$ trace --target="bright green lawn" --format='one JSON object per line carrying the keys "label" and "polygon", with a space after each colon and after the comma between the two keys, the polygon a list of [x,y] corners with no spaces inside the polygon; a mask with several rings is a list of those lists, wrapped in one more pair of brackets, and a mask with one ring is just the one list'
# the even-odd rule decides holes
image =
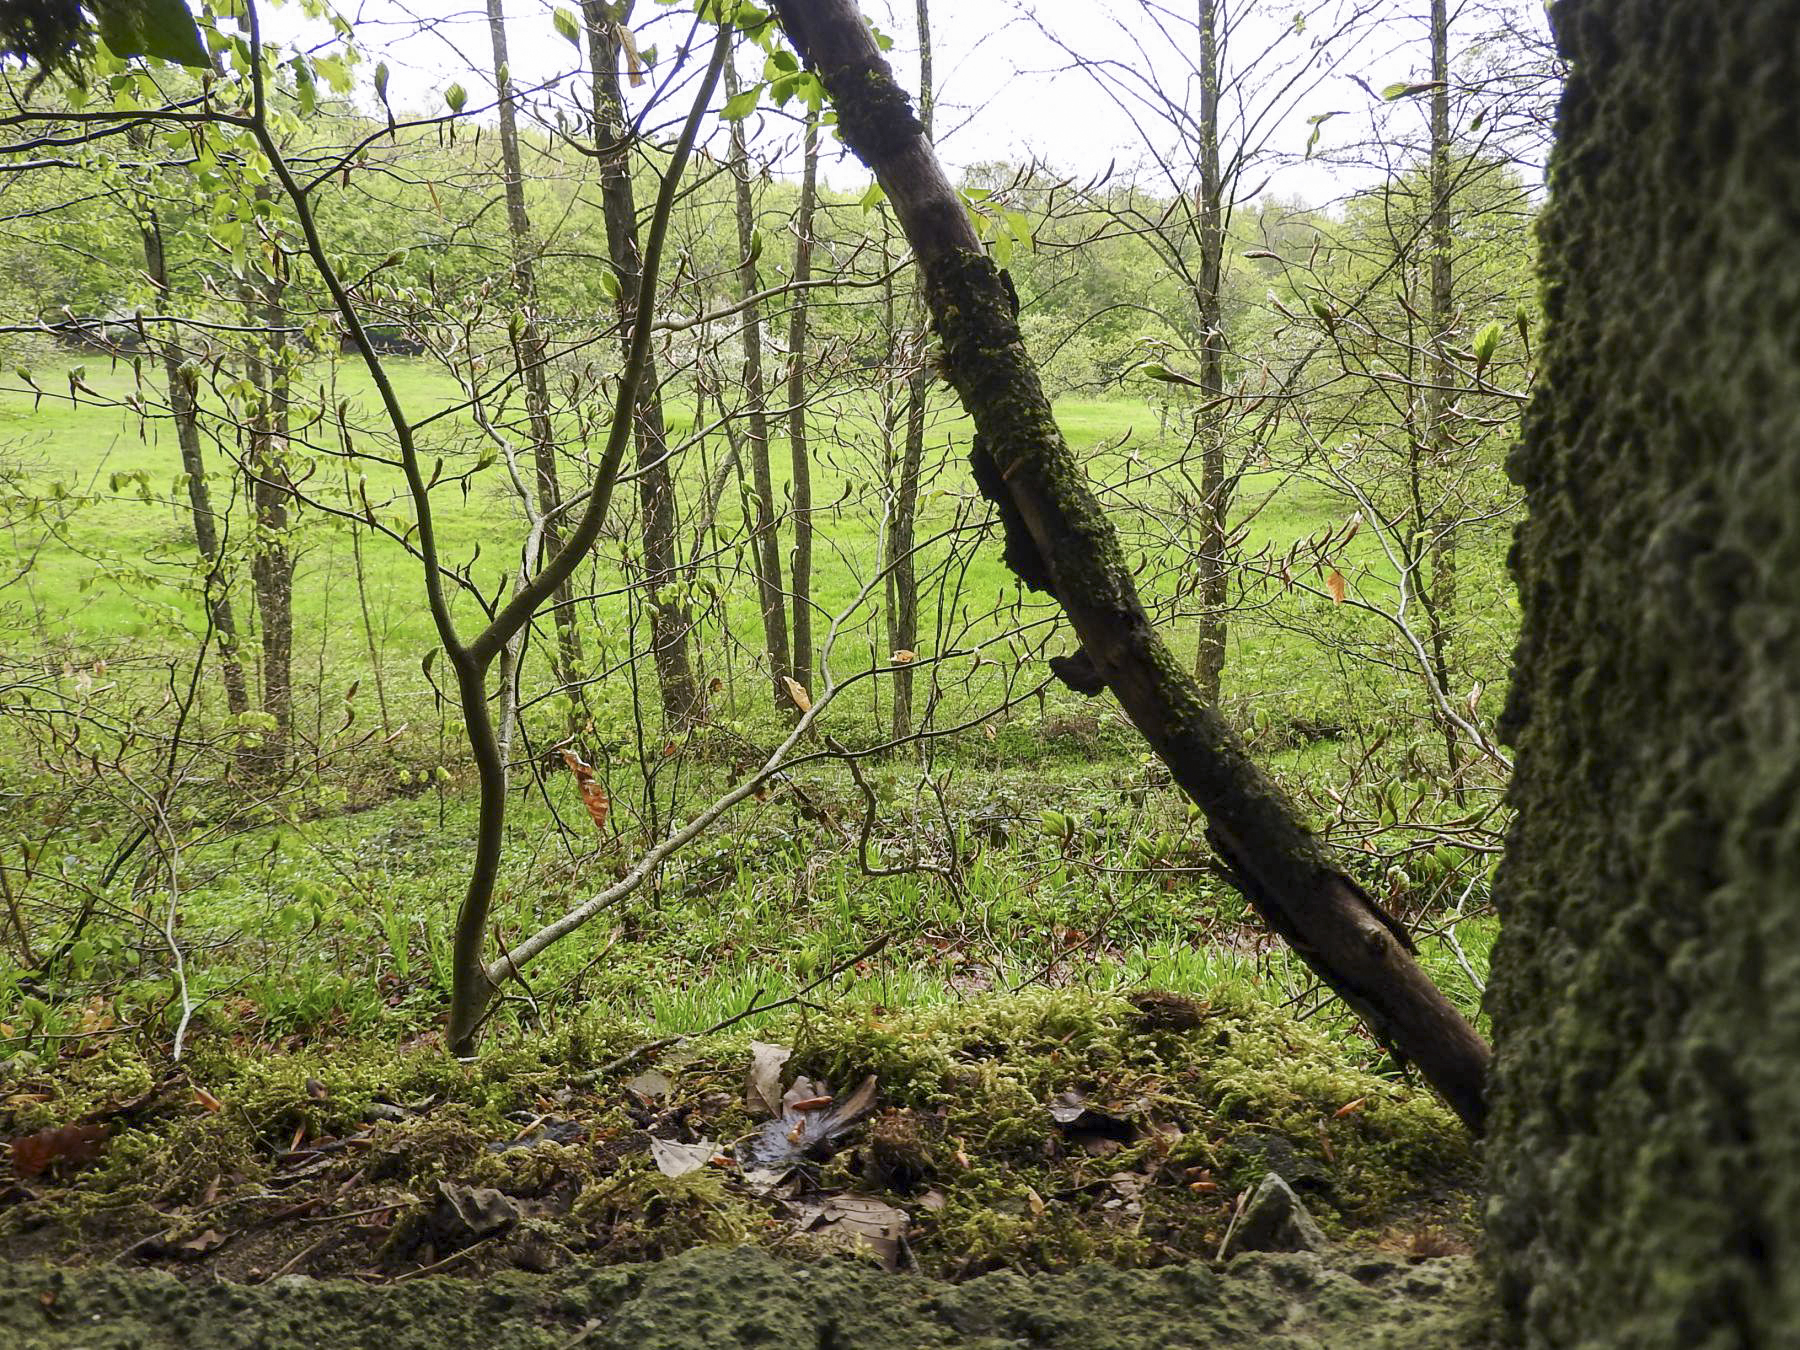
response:
{"label": "bright green lawn", "polygon": [[[1145,779],[1140,745],[1107,709],[1055,688],[1041,707],[1034,701],[937,753],[959,772],[948,798],[969,864],[960,886],[861,876],[851,844],[861,799],[840,767],[808,768],[799,777],[832,820],[809,819],[789,793],[744,808],[714,840],[694,847],[656,887],[554,951],[532,976],[537,990],[561,988],[605,951],[578,989],[674,1031],[690,1030],[823,971],[884,931],[895,940],[846,995],[892,1005],[1037,980],[1151,984],[1203,993],[1218,982],[1267,982],[1277,996],[1305,985],[1297,965],[1243,946],[1237,901],[1199,871],[1206,855],[1178,800]],[[394,721],[412,725],[387,766],[364,764],[352,789],[283,804],[292,823],[200,849],[183,911],[196,993],[214,1001],[247,992],[275,1027],[428,1022],[443,1007],[447,934],[473,824],[460,738],[420,672],[435,638],[420,598],[420,566],[398,544],[363,530],[365,592]],[[178,652],[198,613],[189,593],[192,542],[169,429],[124,410],[13,389],[0,392],[0,442],[37,492],[80,499],[60,525],[17,520],[3,550],[34,565],[0,596],[0,643],[13,659],[50,648],[54,660]],[[1319,597],[1292,596],[1234,619],[1229,674],[1242,717],[1280,767],[1316,791],[1342,779],[1356,746],[1283,734],[1290,718],[1394,731],[1392,709],[1418,703],[1405,670],[1332,661],[1296,624],[1377,627]],[[370,674],[347,524],[312,511],[297,531],[296,658],[301,724],[331,732],[344,688]],[[853,399],[815,430],[816,597],[827,613],[845,612],[878,558],[880,448],[872,420]],[[526,790],[515,807],[497,917],[513,939],[602,883],[639,844],[641,793],[623,762],[615,784],[621,839],[596,857],[590,833],[559,831],[542,798]],[[423,433],[424,454],[447,462],[433,505],[445,560],[481,559],[473,574],[492,593],[523,532],[499,465],[478,474],[467,497],[448,476],[474,463],[481,446],[467,418],[447,417]],[[701,673],[726,682],[714,714],[755,741],[768,733],[755,592],[735,541],[721,561],[716,601],[698,603]],[[1016,590],[992,532],[963,538],[955,592],[927,591],[921,656],[992,640],[1013,625]],[[1112,399],[1060,404],[1064,432],[1101,478],[1171,455],[1148,405]],[[612,530],[581,588],[601,596],[582,624],[593,664],[641,651],[617,594],[633,489],[623,487]],[[1276,494],[1253,524],[1244,548],[1278,551],[1341,519],[1330,493],[1264,473],[1245,482],[1240,501]],[[920,538],[986,510],[971,498],[963,424],[946,413],[933,428]],[[873,765],[890,863],[911,839],[946,847],[941,818],[908,758]],[[152,1002],[169,988],[153,948],[123,919],[87,958],[86,976],[141,979]],[[989,705],[1016,653],[1002,644],[987,651],[1000,667],[946,663],[940,723]],[[833,663],[839,678],[887,657],[879,592],[847,616]],[[359,449],[381,450],[369,385],[359,366],[323,371],[325,404],[344,399]],[[598,685],[599,744],[630,760],[632,680],[616,673]],[[415,421],[456,402],[454,384],[421,362],[395,361],[391,370]],[[845,738],[872,737],[886,694],[865,681],[827,724]],[[332,815],[333,804],[414,791],[420,763],[446,765],[449,785],[356,814]],[[1373,595],[1388,570],[1367,532],[1337,564]],[[723,446],[717,438],[683,463],[684,510],[690,514]],[[370,500],[406,528],[393,469],[364,462]],[[345,503],[342,460],[313,454],[307,490]],[[683,801],[715,791],[728,765],[699,759],[673,790]],[[88,362],[83,381],[105,401],[127,396],[131,372]],[[1081,823],[1067,847],[1046,838],[1038,817],[1052,805]],[[1459,997],[1475,992],[1441,943],[1427,957]],[[210,448],[215,502],[235,498],[228,461]],[[742,510],[734,488],[724,494],[720,534],[738,542]],[[1478,922],[1460,930],[1479,970],[1492,929]],[[974,819],[998,812],[1006,839],[977,846]],[[567,779],[548,779],[548,800],[580,819]],[[1498,556],[1465,560],[1471,579],[1496,574]],[[1147,536],[1129,510],[1120,519],[1128,549]],[[940,543],[922,554],[922,574],[949,556]],[[565,486],[581,482],[577,453],[562,467]],[[772,451],[785,497],[786,444]],[[248,524],[238,499],[230,516],[241,540]],[[464,599],[458,617],[470,632],[475,608]],[[1026,618],[1050,615],[1038,596]]]}

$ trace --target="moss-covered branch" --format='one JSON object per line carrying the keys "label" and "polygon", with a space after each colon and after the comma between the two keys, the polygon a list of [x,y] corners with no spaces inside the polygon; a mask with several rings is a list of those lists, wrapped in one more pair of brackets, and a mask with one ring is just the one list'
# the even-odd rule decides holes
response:
{"label": "moss-covered branch", "polygon": [[977,429],[972,461],[977,483],[996,505],[1006,528],[1006,560],[1024,582],[1059,599],[1084,649],[1058,672],[1078,687],[1107,687],[1209,820],[1212,840],[1261,915],[1396,1051],[1412,1060],[1472,1129],[1481,1128],[1488,1048],[1415,962],[1405,931],[1330,861],[1291,801],[1249,760],[1240,742],[1150,625],[1115,532],[1063,437],[1018,329],[1012,289],[981,247],[961,202],[852,0],[774,0],[782,25],[831,95],[845,142],[876,173],[914,250],[948,373]]}

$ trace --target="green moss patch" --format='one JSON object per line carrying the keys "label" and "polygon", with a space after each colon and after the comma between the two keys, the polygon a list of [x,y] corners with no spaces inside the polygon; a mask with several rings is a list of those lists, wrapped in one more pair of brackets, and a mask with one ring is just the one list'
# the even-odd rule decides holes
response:
{"label": "green moss patch", "polygon": [[[1177,1265],[1216,1255],[1238,1197],[1271,1169],[1286,1176],[1330,1234],[1354,1247],[1430,1253],[1464,1246],[1475,1165],[1465,1132],[1424,1089],[1353,1066],[1343,1046],[1270,1004],[1146,995],[1128,999],[1060,989],[905,1012],[795,1013],[778,1038],[792,1050],[779,1085],[815,1101],[792,1108],[775,1134],[874,1076],[873,1108],[772,1175],[746,1171],[744,1144],[769,1128],[766,1113],[747,1106],[748,1038],[691,1040],[652,1062],[635,1056],[643,1030],[593,1017],[557,1035],[507,1039],[465,1064],[428,1042],[400,1050],[361,1042],[282,1054],[202,1040],[180,1075],[153,1070],[123,1046],[5,1085],[0,1132],[11,1136],[88,1120],[108,1131],[96,1158],[70,1157],[9,1184],[0,1214],[0,1256],[98,1257],[256,1283],[301,1274],[381,1280],[652,1260],[698,1247],[753,1245],[802,1261],[842,1260],[958,1280],[996,1271],[1063,1271],[1096,1260],[1134,1269]],[[692,1170],[670,1176],[669,1157],[689,1158]],[[872,1230],[862,1210],[888,1219]]]}

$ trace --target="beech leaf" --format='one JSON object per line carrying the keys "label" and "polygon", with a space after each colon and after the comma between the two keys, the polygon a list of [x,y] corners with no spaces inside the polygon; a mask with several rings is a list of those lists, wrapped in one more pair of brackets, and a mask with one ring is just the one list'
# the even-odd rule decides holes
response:
{"label": "beech leaf", "polygon": [[566,749],[562,751],[564,761],[576,779],[580,797],[597,830],[604,830],[610,812],[610,799],[605,789],[596,777],[594,769],[572,750]]}
{"label": "beech leaf", "polygon": [[812,699],[804,686],[792,678],[784,675],[782,681],[796,707],[803,713],[809,712],[812,707]]}

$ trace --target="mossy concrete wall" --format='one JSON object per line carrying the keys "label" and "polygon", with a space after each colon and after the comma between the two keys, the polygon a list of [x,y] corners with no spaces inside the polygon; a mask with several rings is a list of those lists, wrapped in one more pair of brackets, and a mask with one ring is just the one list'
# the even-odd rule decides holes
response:
{"label": "mossy concrete wall", "polygon": [[1514,1332],[1529,1346],[1727,1347],[1800,1345],[1800,0],[1558,0],[1551,14],[1571,66],[1544,234],[1549,325],[1537,396],[1512,467],[1530,506],[1515,555],[1525,621],[1506,732],[1518,749],[1517,820],[1499,890],[1504,925],[1490,998],[1497,1045],[1489,1227],[1494,1265]]}
{"label": "mossy concrete wall", "polygon": [[662,1263],[569,1271],[552,1279],[515,1276],[479,1284],[441,1277],[382,1287],[291,1278],[260,1286],[178,1282],[166,1274],[105,1267],[74,1271],[0,1263],[0,1345],[15,1350],[553,1350],[735,1350],[747,1347],[816,1350],[1202,1350],[1228,1346],[1235,1350],[1482,1350],[1488,1345],[1486,1288],[1466,1259],[1437,1258],[1416,1264],[1373,1256],[1332,1265],[1311,1254],[1241,1256],[1220,1274],[1201,1262],[1149,1272],[1090,1267],[1065,1275],[994,1274],[958,1286],[841,1263],[798,1267],[750,1249],[695,1251]]}

